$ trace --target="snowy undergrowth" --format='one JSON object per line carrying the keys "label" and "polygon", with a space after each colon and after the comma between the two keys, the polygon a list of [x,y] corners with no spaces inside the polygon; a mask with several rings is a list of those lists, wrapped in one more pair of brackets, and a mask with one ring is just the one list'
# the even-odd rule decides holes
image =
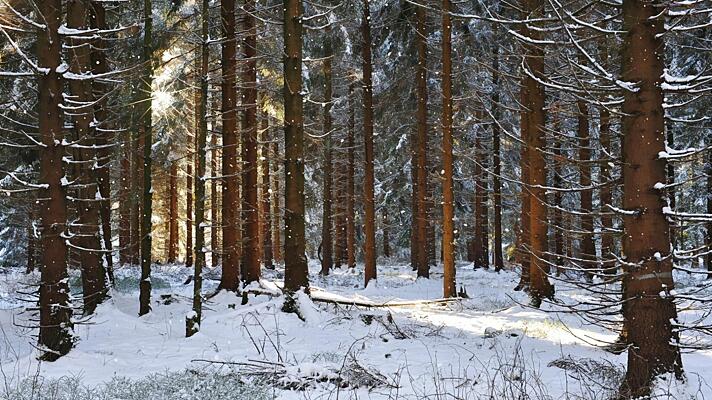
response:
{"label": "snowy undergrowth", "polygon": [[[615,334],[587,324],[577,316],[555,314],[523,307],[527,295],[511,291],[518,279],[516,272],[473,271],[469,265],[458,266],[458,281],[472,298],[456,303],[370,309],[313,301],[304,295],[298,299],[302,317],[281,312],[282,297],[250,296],[248,305],[242,306],[240,297],[224,292],[206,301],[200,333],[189,339],[184,338],[184,317],[190,311],[192,286],[183,284],[192,271],[180,266],[155,266],[153,280],[157,281],[150,315],[137,317],[136,269],[117,269],[117,284],[109,301],[99,307],[96,316],[74,328],[79,340],[73,352],[54,363],[37,363],[32,330],[25,328],[31,316],[21,312],[23,304],[11,293],[36,277],[11,272],[0,283],[0,371],[6,394],[37,379],[49,387],[77,388],[88,393],[108,393],[113,382],[125,382],[126,387],[138,387],[173,373],[189,387],[196,371],[215,367],[221,372],[207,380],[205,388],[219,394],[222,380],[270,388],[266,395],[282,399],[343,399],[354,398],[409,399],[453,398],[466,399],[607,399],[616,391],[624,373],[625,355],[615,356],[593,345],[615,340]],[[363,290],[361,272],[338,270],[328,277],[319,277],[319,264],[310,264],[313,297],[379,303],[440,298],[442,290],[441,269],[433,269],[431,280],[416,279],[409,266],[379,266],[379,281]],[[711,352],[699,352],[683,356],[689,382],[681,389],[677,386],[668,398],[704,398],[712,398],[712,391],[702,378],[712,363]],[[266,271],[263,286],[273,293],[284,273],[281,269]],[[583,299],[587,294],[559,285],[557,297]],[[211,293],[217,286],[218,271],[207,271],[204,292]]]}
{"label": "snowy undergrowth", "polygon": [[267,400],[273,398],[269,388],[256,382],[246,382],[237,374],[224,373],[214,368],[199,370],[188,370],[176,372],[155,373],[141,379],[131,379],[123,377],[115,377],[104,384],[89,386],[84,383],[81,375],[54,379],[35,377],[23,380],[21,384],[5,392],[6,400],[177,400]]}

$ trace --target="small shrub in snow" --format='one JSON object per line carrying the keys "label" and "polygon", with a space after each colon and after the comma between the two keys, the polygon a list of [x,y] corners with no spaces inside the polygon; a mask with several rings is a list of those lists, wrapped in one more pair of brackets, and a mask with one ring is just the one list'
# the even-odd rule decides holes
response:
{"label": "small shrub in snow", "polygon": [[139,380],[122,377],[116,377],[107,383],[93,387],[84,385],[79,377],[65,377],[58,379],[35,378],[24,381],[13,390],[1,397],[7,400],[172,400],[269,400],[273,398],[268,388],[259,384],[245,381],[237,374],[225,374],[214,368],[209,368],[199,371],[191,370],[153,374]]}

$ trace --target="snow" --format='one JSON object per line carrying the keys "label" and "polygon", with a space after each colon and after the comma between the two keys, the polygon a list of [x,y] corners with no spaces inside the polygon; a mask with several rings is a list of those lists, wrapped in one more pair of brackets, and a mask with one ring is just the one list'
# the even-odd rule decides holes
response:
{"label": "snow", "polygon": [[[26,283],[38,281],[39,274],[24,275],[19,269],[0,273],[0,371],[10,385],[38,374],[48,378],[78,376],[85,385],[99,385],[116,377],[142,378],[148,374],[199,368],[209,361],[279,364],[283,373],[278,380],[284,388],[309,379],[306,391],[274,389],[276,399],[332,398],[338,390],[343,398],[387,399],[396,394],[402,399],[419,399],[436,392],[458,393],[463,398],[504,398],[504,391],[528,381],[531,394],[540,391],[555,399],[590,394],[592,388],[603,399],[607,392],[594,384],[576,380],[576,369],[566,369],[570,362],[609,366],[615,376],[623,371],[627,355],[611,355],[593,344],[615,341],[615,334],[590,325],[575,315],[551,313],[546,303],[541,310],[527,308],[527,294],[512,291],[519,278],[516,271],[473,270],[470,264],[458,264],[457,278],[471,298],[453,302],[434,304],[417,301],[439,299],[442,294],[442,267],[433,268],[430,279],[417,278],[409,266],[379,266],[378,279],[364,289],[362,265],[353,270],[337,269],[329,276],[319,277],[320,264],[312,260],[310,264],[311,298],[301,291],[294,296],[301,315],[283,313],[283,297],[279,295],[284,269],[265,270],[263,279],[249,288],[263,290],[266,295],[249,295],[249,303],[243,306],[241,296],[223,291],[205,301],[198,335],[185,339],[185,317],[191,315],[191,285],[182,284],[193,271],[178,265],[154,265],[153,272],[152,312],[138,319],[138,268],[118,268],[115,272],[117,283],[109,298],[88,322],[74,326],[79,342],[68,355],[53,363],[38,363],[31,329],[23,328],[31,317],[16,294]],[[685,398],[712,397],[710,386],[696,384],[712,363],[712,351],[706,350],[682,355],[689,382],[672,388],[669,380],[657,385],[662,390],[696,394]],[[330,382],[344,374],[351,359],[370,371],[376,371],[395,388],[339,387]],[[567,301],[591,299],[584,292],[557,281],[557,296]],[[207,295],[217,290],[220,270],[204,269],[204,290]],[[332,304],[336,301],[380,304],[389,303],[391,307],[368,308]],[[73,295],[78,294],[78,273],[71,271],[70,282]],[[682,313],[682,318],[691,319],[696,316]]]}

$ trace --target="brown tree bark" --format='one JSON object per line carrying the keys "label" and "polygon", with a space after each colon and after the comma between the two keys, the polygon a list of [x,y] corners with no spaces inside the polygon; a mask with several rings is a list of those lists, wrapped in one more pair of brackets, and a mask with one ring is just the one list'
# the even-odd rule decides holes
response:
{"label": "brown tree bark", "polygon": [[271,139],[269,121],[269,115],[265,113],[262,120],[262,137],[261,141],[262,165],[261,206],[262,234],[262,257],[265,268],[274,269],[273,256],[271,205],[271,190],[270,186],[271,182],[270,166],[271,162],[270,147]]}
{"label": "brown tree bark", "polygon": [[143,137],[144,141],[143,152],[143,197],[141,215],[141,249],[140,253],[141,261],[141,274],[139,304],[139,315],[147,314],[150,310],[151,283],[150,279],[152,258],[152,139],[152,88],[153,72],[152,39],[152,0],[144,0],[144,28],[143,53],[144,73],[141,83],[141,89],[144,96],[142,114]]}
{"label": "brown tree bark", "polygon": [[178,170],[176,161],[171,161],[169,176],[169,229],[168,252],[167,263],[175,263],[177,257],[178,237],[178,185],[177,180]]}
{"label": "brown tree bark", "polygon": [[[303,126],[302,61],[303,5],[301,0],[283,0],[284,16],[283,34],[284,42],[284,105],[285,109],[284,120],[285,160],[284,164],[285,186],[285,244],[284,248],[285,268],[285,278],[284,287],[288,294],[304,289],[308,290],[308,272],[305,248],[304,168],[304,130]],[[285,311],[293,311],[293,304],[285,303]]]}
{"label": "brown tree bark", "polygon": [[323,169],[324,178],[323,185],[322,209],[321,266],[321,275],[328,275],[333,266],[333,253],[332,231],[333,227],[332,206],[332,201],[333,193],[332,186],[333,182],[332,171],[333,167],[332,130],[332,118],[331,114],[332,102],[332,55],[331,44],[328,38],[325,47],[325,57],[322,66],[325,81],[324,86],[324,99],[325,105],[323,108],[324,162]]}
{"label": "brown tree bark", "polygon": [[243,229],[242,238],[243,246],[242,250],[241,277],[244,285],[258,280],[260,276],[259,231],[259,209],[257,185],[257,123],[256,114],[257,110],[256,45],[255,0],[247,0],[244,6],[243,25],[243,31],[245,35],[242,46],[244,50],[244,66],[242,84],[244,88],[242,95],[243,114],[242,118],[242,156],[243,160],[242,181],[242,211]]}
{"label": "brown tree bark", "polygon": [[453,123],[452,98],[451,26],[450,7],[450,0],[443,0],[442,5],[442,98],[443,160],[443,231],[442,242],[443,264],[443,297],[456,297],[454,248],[455,244],[454,231],[454,204],[453,181],[453,146],[452,127]]}
{"label": "brown tree bark", "polygon": [[374,122],[373,118],[373,99],[371,41],[369,0],[363,0],[363,15],[361,27],[362,39],[363,97],[364,107],[363,121],[364,157],[364,199],[364,233],[365,237],[364,250],[365,274],[365,285],[377,278],[376,257],[375,228],[374,179],[374,160],[373,137]]}
{"label": "brown tree bark", "polygon": [[493,46],[492,77],[492,83],[491,110],[494,121],[492,125],[492,130],[493,146],[492,150],[493,164],[493,190],[492,195],[494,219],[493,245],[494,257],[495,271],[501,271],[504,267],[504,259],[502,251],[502,215],[501,158],[501,138],[502,132],[498,121],[501,121],[501,115],[499,105],[500,100],[499,89],[500,72],[499,61],[499,47],[496,42]]}
{"label": "brown tree bark", "polygon": [[[529,164],[529,187],[530,199],[529,216],[530,260],[530,292],[533,306],[538,307],[543,299],[553,297],[553,287],[547,279],[548,265],[545,260],[545,254],[548,250],[547,237],[547,208],[545,203],[546,165],[544,157],[545,144],[545,99],[544,86],[529,75],[525,75],[522,83],[526,94],[526,104],[529,130],[527,140]],[[532,74],[540,79],[544,76],[544,52],[542,48],[535,45],[526,44],[525,65]],[[540,0],[527,0],[526,4],[529,18],[538,18],[544,15],[544,2]],[[527,29],[528,36],[535,40],[539,40],[542,36],[539,30]]]}
{"label": "brown tree bark", "polygon": [[227,39],[222,41],[222,89],[222,202],[222,274],[219,288],[237,292],[239,285],[239,276],[240,264],[238,234],[239,228],[238,223],[240,202],[237,175],[239,170],[237,152],[237,119],[236,78],[237,68],[235,35],[236,31],[235,6],[235,0],[221,0],[222,36]]}
{"label": "brown tree bark", "polygon": [[[83,307],[84,315],[93,314],[99,304],[104,300],[106,293],[105,269],[102,260],[102,246],[100,238],[100,203],[96,199],[96,194],[99,189],[96,174],[93,170],[94,160],[97,155],[94,149],[96,145],[96,131],[93,125],[94,115],[92,81],[84,79],[70,79],[69,84],[71,96],[67,101],[72,108],[72,121],[75,140],[82,146],[71,153],[78,164],[76,180],[80,184],[73,202],[78,216],[76,223],[77,231],[72,232],[77,241],[70,240],[70,245],[75,246],[79,254],[83,292]],[[69,72],[78,75],[90,73],[92,69],[91,48],[91,38],[78,34],[67,37],[69,65]],[[70,0],[67,4],[67,27],[81,32],[89,29],[89,15],[88,2],[81,0]]]}
{"label": "brown tree bark", "polygon": [[629,344],[627,373],[622,393],[631,397],[644,397],[649,395],[653,381],[657,376],[673,372],[682,379],[682,363],[673,324],[677,317],[676,307],[670,291],[674,289],[669,225],[662,211],[665,204],[659,192],[653,188],[657,182],[664,182],[666,178],[666,161],[657,156],[665,147],[664,99],[661,87],[665,59],[664,30],[664,6],[649,0],[624,0],[622,9],[625,34],[622,55],[622,80],[637,83],[637,91],[624,91],[623,116],[623,198],[623,208],[637,213],[623,215],[626,265],[623,289],[624,311]]}
{"label": "brown tree bark", "polygon": [[416,252],[415,261],[415,267],[417,271],[417,277],[429,278],[428,246],[430,242],[427,238],[428,214],[427,196],[428,192],[427,171],[428,160],[427,155],[428,134],[427,115],[428,96],[427,85],[427,41],[426,8],[417,6],[416,11],[416,44],[418,52],[418,64],[416,76],[417,106],[416,114],[417,132],[417,150],[415,170],[416,170],[415,195],[416,199],[413,219],[415,223],[414,247]]}
{"label": "brown tree bark", "polygon": [[355,249],[356,251],[355,242],[355,115],[354,94],[355,84],[352,80],[349,85],[348,94],[348,116],[347,139],[347,158],[348,162],[347,171],[347,191],[346,220],[347,266],[350,268],[355,268],[356,264]]}
{"label": "brown tree bark", "polygon": [[72,331],[73,327],[71,305],[69,301],[69,293],[67,267],[67,244],[62,236],[66,233],[67,213],[66,188],[61,184],[64,173],[63,159],[65,152],[63,141],[63,118],[61,106],[63,79],[56,69],[60,66],[62,44],[58,32],[62,19],[62,2],[58,0],[47,0],[37,3],[37,10],[45,23],[45,27],[37,30],[37,62],[39,67],[46,69],[47,73],[38,75],[38,99],[39,133],[43,146],[39,148],[40,168],[39,181],[43,186],[40,192],[39,211],[41,222],[42,261],[41,270],[41,280],[39,292],[40,328],[38,341],[40,348],[44,349],[40,358],[47,361],[53,361],[68,353],[73,345]]}

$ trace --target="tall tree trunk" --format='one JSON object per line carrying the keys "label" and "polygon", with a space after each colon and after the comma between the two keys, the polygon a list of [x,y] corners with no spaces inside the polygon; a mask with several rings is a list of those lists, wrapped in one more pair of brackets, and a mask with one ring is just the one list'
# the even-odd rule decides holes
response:
{"label": "tall tree trunk", "polygon": [[37,200],[36,199],[29,204],[27,214],[29,223],[27,225],[27,246],[26,250],[27,262],[26,273],[30,273],[35,271],[36,265],[36,247],[35,224],[37,209],[35,205]]}
{"label": "tall tree trunk", "polygon": [[[76,244],[80,262],[83,292],[83,309],[85,315],[93,314],[96,308],[103,300],[106,294],[105,270],[102,261],[100,234],[100,216],[99,203],[96,199],[96,194],[99,189],[96,173],[94,169],[96,153],[94,149],[96,145],[95,138],[96,131],[93,125],[94,115],[92,81],[73,79],[69,81],[71,95],[67,100],[73,108],[72,118],[75,140],[82,146],[73,152],[75,160],[78,164],[76,179],[80,187],[74,201],[78,216],[76,235]],[[80,34],[67,37],[68,43],[69,72],[78,75],[83,75],[91,72],[91,47],[89,38]],[[80,0],[72,0],[67,3],[67,27],[81,32],[89,29],[89,12],[86,1]]]}
{"label": "tall tree trunk", "polygon": [[257,110],[256,45],[255,0],[246,0],[243,17],[245,37],[243,41],[244,55],[243,88],[242,101],[243,108],[242,133],[242,152],[243,160],[242,181],[243,194],[242,201],[243,236],[242,263],[241,267],[242,281],[246,284],[256,281],[260,278],[259,231],[259,208],[257,186],[257,125],[256,114]]}
{"label": "tall tree trunk", "polygon": [[333,165],[332,134],[332,118],[331,114],[332,102],[332,53],[330,39],[327,39],[327,43],[325,46],[325,58],[323,62],[323,72],[325,81],[324,88],[323,126],[324,144],[324,163],[323,167],[324,175],[322,206],[323,204],[322,221],[322,228],[321,247],[322,251],[321,266],[321,275],[328,275],[333,265],[333,260],[332,253],[333,249],[332,236],[332,200],[333,194],[332,185],[333,181],[332,174]]}
{"label": "tall tree trunk", "polygon": [[[577,129],[579,153],[579,185],[583,188],[580,193],[581,230],[583,233],[581,239],[581,258],[585,260],[583,267],[587,270],[586,274],[588,279],[592,279],[595,266],[595,261],[597,257],[594,239],[593,202],[593,189],[585,189],[590,187],[592,182],[591,175],[591,166],[590,162],[591,154],[591,144],[589,128],[589,113],[588,106],[583,98],[576,101],[578,124]],[[579,61],[583,63],[582,55]]]}
{"label": "tall tree trunk", "polygon": [[383,230],[382,228],[383,236],[383,253],[384,257],[391,257],[390,242],[390,235],[389,224],[390,222],[388,216],[388,211],[386,207],[384,207],[383,214]]}
{"label": "tall tree trunk", "polygon": [[[603,232],[601,239],[601,252],[602,258],[611,258],[610,255],[614,250],[613,230],[613,220],[606,205],[613,205],[613,183],[607,183],[600,189],[601,217],[601,228]],[[611,141],[613,134],[611,128],[611,115],[609,110],[605,105],[599,108],[599,137],[601,149],[604,153],[603,158],[612,158],[613,150]],[[612,178],[612,168],[609,161],[605,160],[601,165],[600,175],[603,182],[609,182]],[[602,41],[599,46],[600,58],[604,68],[609,68],[608,42]],[[616,266],[607,264],[602,265],[604,273],[613,273],[614,271],[608,269]]]}
{"label": "tall tree trunk", "polygon": [[64,238],[67,220],[66,188],[61,184],[64,173],[63,117],[61,106],[63,79],[56,69],[60,66],[62,43],[58,33],[62,20],[62,2],[58,0],[46,0],[37,3],[38,11],[45,23],[44,27],[38,29],[37,48],[37,61],[40,68],[46,69],[47,73],[38,75],[38,101],[39,133],[43,145],[40,149],[40,170],[39,181],[43,186],[40,195],[39,214],[41,221],[42,263],[39,296],[40,320],[39,345],[43,350],[41,360],[53,361],[69,352],[73,344],[72,332],[73,328],[71,305],[69,301],[69,292],[67,268],[67,246]]}
{"label": "tall tree trunk", "polygon": [[240,244],[238,243],[239,191],[237,176],[238,172],[237,141],[237,121],[236,76],[237,70],[235,33],[236,29],[235,12],[235,0],[221,0],[222,36],[227,39],[222,42],[222,167],[222,257],[222,274],[219,288],[237,292],[239,285],[239,276],[240,262],[238,250]]}
{"label": "tall tree trunk", "polygon": [[[98,123],[96,127],[96,138],[98,162],[97,179],[102,200],[100,202],[101,234],[103,241],[103,249],[105,253],[106,271],[112,285],[114,281],[113,268],[113,254],[111,218],[111,172],[110,168],[114,149],[111,145],[114,139],[108,116],[108,102],[106,96],[110,90],[107,84],[97,79],[93,84],[98,100],[94,107],[95,118]],[[100,36],[92,45],[92,73],[96,76],[110,72],[106,54],[109,50],[107,41]],[[91,29],[107,30],[106,14],[104,6],[101,1],[93,0],[90,5],[89,12]]]}
{"label": "tall tree trunk", "polygon": [[486,149],[484,136],[485,130],[482,125],[484,125],[484,115],[483,111],[477,110],[477,120],[481,125],[477,132],[477,136],[475,140],[476,159],[475,168],[475,212],[476,216],[475,227],[475,236],[473,245],[473,259],[475,268],[489,268],[489,226],[487,202],[488,196],[487,168],[488,168],[487,158],[489,154]]}
{"label": "tall tree trunk", "polygon": [[270,167],[272,156],[270,153],[270,143],[271,138],[269,120],[269,114],[265,113],[262,120],[262,137],[261,141],[262,163],[262,189],[261,198],[262,204],[261,208],[262,222],[262,257],[265,268],[274,269],[273,256],[273,252],[271,208],[271,180]]}
{"label": "tall tree trunk", "polygon": [[501,119],[499,104],[500,100],[499,87],[500,73],[499,68],[499,47],[497,43],[493,44],[492,79],[491,111],[494,120],[492,126],[492,130],[493,146],[492,150],[493,166],[493,190],[492,194],[494,218],[493,246],[495,270],[498,272],[504,268],[504,259],[502,251],[502,198],[501,175],[501,138],[502,132],[499,123]]}
{"label": "tall tree trunk", "polygon": [[131,173],[132,177],[131,186],[131,216],[130,247],[131,265],[140,265],[140,248],[141,208],[141,204],[143,189],[143,170],[144,168],[141,155],[143,150],[143,127],[141,126],[140,113],[143,107],[140,103],[142,96],[137,87],[136,94],[137,92],[136,101],[139,103],[134,115],[135,119],[133,128],[134,130],[131,145]]}
{"label": "tall tree trunk", "polygon": [[363,0],[362,39],[363,96],[364,108],[363,122],[364,156],[364,219],[364,231],[365,236],[364,251],[365,273],[365,285],[367,286],[370,281],[377,278],[376,257],[375,228],[374,180],[374,157],[373,138],[374,120],[373,111],[371,38],[370,25],[370,0]]}
{"label": "tall tree trunk", "polygon": [[280,206],[280,192],[279,165],[278,161],[280,157],[279,149],[276,134],[272,141],[272,160],[271,165],[273,166],[272,181],[273,185],[272,196],[272,223],[273,231],[272,248],[274,261],[278,263],[283,261],[282,250],[280,222],[281,209]]}
{"label": "tall tree trunk", "polygon": [[142,119],[144,132],[143,163],[143,194],[141,226],[141,274],[139,304],[139,315],[147,314],[150,310],[151,283],[150,279],[152,256],[152,140],[152,82],[153,78],[152,35],[152,0],[144,0],[144,33],[143,52],[144,74],[141,87],[145,97],[143,102]]}
{"label": "tall tree trunk", "polygon": [[416,207],[414,211],[415,231],[415,243],[416,255],[415,259],[417,272],[417,277],[429,278],[428,246],[430,242],[427,238],[428,217],[427,212],[428,207],[427,200],[428,189],[427,174],[428,158],[427,160],[428,136],[427,113],[428,96],[427,85],[427,41],[426,8],[417,6],[416,11],[417,22],[416,27],[416,37],[418,53],[418,64],[416,76],[417,104],[416,118],[417,130],[416,182],[414,186],[416,190]]}
{"label": "tall tree trunk", "polygon": [[[707,164],[707,183],[706,181],[707,188],[706,213],[712,215],[712,152],[708,151]],[[712,221],[708,221],[706,225],[706,236],[707,254],[705,258],[708,273],[707,276],[707,280],[712,279]]]}
{"label": "tall tree trunk", "polygon": [[[197,125],[196,123],[193,130],[194,137],[187,140],[186,153],[186,232],[186,254],[185,261],[186,267],[192,267],[194,262],[193,249],[193,208],[194,204],[193,187],[194,172],[193,174],[195,156],[194,151],[194,138],[198,136]],[[197,117],[199,107],[197,101],[195,107],[195,120]]]}
{"label": "tall tree trunk", "polygon": [[169,229],[168,252],[167,263],[175,263],[177,257],[178,235],[178,197],[177,176],[178,172],[177,163],[174,159],[171,163],[169,175]]}
{"label": "tall tree trunk", "polygon": [[[556,273],[557,277],[563,269],[564,261],[564,216],[561,209],[563,205],[563,196],[561,191],[555,190],[553,194],[553,204],[555,208],[550,213],[553,221],[554,229],[554,264],[557,266]],[[560,158],[561,154],[560,143],[552,151],[553,155],[551,164],[552,168],[552,177],[553,185],[556,189],[562,187],[562,170]],[[557,101],[552,108],[553,128],[555,134],[562,134],[561,113],[560,105]]]}
{"label": "tall tree trunk", "polygon": [[[131,130],[128,128],[122,136],[122,141],[120,145],[121,158],[120,159],[120,177],[118,198],[119,202],[119,264],[126,264],[131,263],[131,224],[132,220],[131,215],[132,205],[131,180],[131,163],[132,145]],[[131,111],[132,115],[135,112]]]}
{"label": "tall tree trunk", "polygon": [[346,176],[345,169],[346,165],[344,161],[342,145],[336,148],[335,170],[334,191],[333,189],[335,203],[334,212],[334,231],[335,235],[334,256],[334,266],[339,269],[345,261],[346,241],[346,225],[345,215],[346,205],[345,184],[344,180]]}
{"label": "tall tree trunk", "polygon": [[623,20],[625,32],[622,59],[623,81],[637,83],[637,91],[625,91],[623,107],[623,181],[624,187],[623,208],[637,213],[624,215],[624,245],[626,261],[623,299],[626,303],[624,309],[628,334],[628,365],[623,393],[631,397],[645,397],[650,393],[651,385],[657,376],[673,372],[681,379],[682,365],[679,349],[676,344],[678,338],[673,326],[677,317],[674,300],[670,293],[674,288],[669,224],[661,210],[667,205],[653,186],[666,180],[666,160],[658,157],[658,153],[665,150],[665,125],[661,84],[664,71],[664,6],[647,0],[623,0]]}
{"label": "tall tree trunk", "polygon": [[[435,225],[440,216],[439,211],[434,193],[434,189],[436,185],[434,182],[429,182],[426,186],[426,213],[427,217],[426,234],[427,245],[426,247],[428,264],[433,265],[437,265],[437,257],[436,259],[437,249],[436,230]],[[439,177],[439,169],[437,165],[438,160],[434,157],[429,159],[429,164],[428,173],[430,177]],[[442,249],[440,253],[442,255]]]}
{"label": "tall tree trunk", "polygon": [[[218,180],[214,178],[222,174],[218,170],[218,148],[216,128],[213,125],[213,132],[211,132],[211,138],[210,142],[211,150],[211,172],[213,177],[210,183],[210,197],[211,201],[210,214],[211,238],[211,267],[216,268],[220,262],[221,248],[219,242],[219,230],[221,229],[220,216],[218,210],[219,203],[218,198],[218,191],[217,184]],[[214,120],[217,121],[217,115]]]}
{"label": "tall tree trunk", "polygon": [[520,219],[517,234],[517,244],[515,250],[521,269],[520,281],[514,290],[521,290],[528,291],[530,286],[530,268],[531,260],[530,253],[531,249],[530,242],[530,200],[531,194],[529,188],[530,172],[529,148],[528,144],[530,133],[530,127],[528,105],[528,99],[526,87],[522,85],[520,93],[522,110],[520,112],[520,135],[523,143],[520,152],[520,163],[521,173],[520,177],[521,185],[521,191],[520,195],[521,201]]}
{"label": "tall tree trunk", "polygon": [[[676,208],[676,189],[674,185],[676,172],[674,163],[667,163],[666,168],[666,179],[665,184],[670,185],[666,189],[667,200],[669,204],[670,209],[674,211]],[[680,221],[672,220],[670,222],[670,238],[672,247],[676,249],[678,241],[678,236],[682,230]],[[670,120],[666,120],[666,142],[668,148],[675,148],[674,122]]]}
{"label": "tall tree trunk", "polygon": [[355,242],[355,113],[354,96],[355,84],[352,80],[349,85],[348,94],[348,116],[347,139],[347,158],[348,162],[347,171],[347,193],[346,220],[347,266],[350,268],[355,268],[356,264],[355,249],[356,251]]}
{"label": "tall tree trunk", "polygon": [[195,257],[194,264],[192,313],[186,316],[186,337],[190,337],[199,331],[202,313],[202,271],[206,264],[205,245],[205,209],[206,191],[204,178],[206,170],[206,148],[208,129],[208,93],[209,71],[209,23],[210,15],[209,0],[203,0],[201,10],[201,37],[200,80],[199,125],[196,141],[196,155],[197,161],[194,180],[195,196],[195,245],[194,249]]}
{"label": "tall tree trunk", "polygon": [[[545,100],[544,85],[527,74],[522,81],[526,92],[529,132],[527,140],[527,146],[529,154],[529,179],[530,205],[529,212],[530,262],[530,292],[533,306],[538,307],[543,298],[553,298],[553,287],[547,279],[548,267],[545,258],[545,254],[548,250],[547,237],[547,211],[545,202],[546,166],[544,156],[545,144]],[[544,76],[544,50],[536,45],[526,44],[525,65],[534,76],[540,79]],[[539,18],[544,15],[544,2],[540,0],[527,0],[527,5],[530,18]],[[533,29],[526,32],[532,39],[537,40],[541,37],[540,31]]]}
{"label": "tall tree trunk", "polygon": [[[285,244],[284,248],[285,268],[285,276],[284,287],[288,294],[292,294],[301,289],[308,289],[308,270],[305,249],[304,165],[304,140],[302,86],[302,56],[303,10],[302,0],[283,0],[284,16],[283,34],[284,42],[284,86],[283,90],[285,111],[284,118],[284,145],[285,160],[284,165],[285,187]],[[294,311],[294,305],[285,303],[285,311]]]}
{"label": "tall tree trunk", "polygon": [[452,127],[453,123],[452,96],[451,26],[450,7],[450,0],[443,0],[442,5],[442,98],[443,158],[443,232],[442,241],[443,263],[443,297],[456,297],[454,251],[455,240],[454,235],[454,204],[453,181],[453,146]]}

